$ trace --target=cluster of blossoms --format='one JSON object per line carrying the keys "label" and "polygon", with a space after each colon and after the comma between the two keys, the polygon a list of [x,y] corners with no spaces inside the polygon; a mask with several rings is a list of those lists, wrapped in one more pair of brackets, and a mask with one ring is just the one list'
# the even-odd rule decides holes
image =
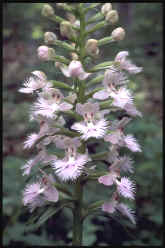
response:
{"label": "cluster of blossoms", "polygon": [[[82,12],[90,8],[83,8],[84,3],[78,4],[57,3],[57,7],[62,8],[67,11],[66,20],[54,14],[54,9],[48,4],[44,5],[43,11],[43,15],[59,23],[61,36],[67,38],[69,42],[63,42],[57,39],[57,36],[52,32],[45,32],[44,39],[46,44],[39,47],[37,51],[39,59],[46,61],[54,61],[57,70],[61,71],[64,77],[70,78],[70,85],[54,80],[49,80],[43,71],[33,71],[30,76],[24,83],[24,87],[19,89],[20,93],[31,94],[35,94],[37,98],[31,108],[30,120],[39,122],[39,132],[30,134],[24,144],[24,149],[36,147],[38,151],[37,155],[31,159],[22,167],[23,175],[29,175],[35,166],[42,175],[38,182],[27,185],[23,193],[23,199],[24,205],[28,206],[31,211],[50,202],[58,202],[60,190],[56,189],[56,182],[67,184],[71,182],[76,184],[78,180],[90,180],[94,174],[96,178],[96,183],[102,184],[111,189],[114,184],[115,190],[111,192],[111,196],[108,202],[104,202],[100,206],[102,210],[111,214],[119,211],[135,223],[134,211],[125,204],[121,202],[123,197],[132,200],[135,198],[135,183],[127,176],[123,176],[123,173],[133,173],[133,161],[128,155],[121,156],[119,152],[120,147],[125,147],[133,152],[141,152],[140,146],[133,135],[124,133],[124,129],[132,117],[142,116],[140,112],[135,107],[132,94],[128,88],[128,75],[141,72],[142,68],[135,65],[128,59],[129,52],[125,51],[121,51],[115,56],[114,61],[102,63],[89,69],[88,66],[88,58],[95,59],[99,53],[99,47],[110,42],[119,41],[124,40],[125,33],[124,29],[119,27],[112,31],[111,35],[100,40],[92,39],[86,39],[86,37],[96,30],[98,26],[93,26],[86,31],[82,19]],[[116,23],[118,20],[118,14],[116,10],[112,10],[112,6],[109,2],[102,6],[101,11],[86,22],[86,25],[103,18],[102,27]],[[95,159],[88,149],[88,141],[97,139],[101,147],[102,142],[108,145],[104,155],[97,153]],[[65,48],[69,53],[70,59],[56,54],[55,49],[46,45],[59,46]],[[108,169],[97,175],[97,165],[96,160],[100,160],[109,165]],[[108,120],[117,111],[125,111],[129,117],[124,117],[119,120]],[[55,149],[54,154],[49,154],[48,147],[51,143]],[[71,116],[75,123],[68,124],[66,116]],[[98,88],[95,84],[102,82],[102,89]],[[46,167],[53,170],[51,174],[47,173]],[[94,75],[101,70],[105,73],[104,74]],[[57,149],[61,151],[58,155]],[[94,91],[91,87],[95,86]],[[42,169],[41,164],[45,165]]]}

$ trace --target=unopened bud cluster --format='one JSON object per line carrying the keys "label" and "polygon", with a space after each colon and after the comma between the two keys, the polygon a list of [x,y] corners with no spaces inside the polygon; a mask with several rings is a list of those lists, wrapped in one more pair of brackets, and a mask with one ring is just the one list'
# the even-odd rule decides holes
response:
{"label": "unopened bud cluster", "polygon": [[[68,3],[57,3],[57,7],[63,8],[67,12],[64,19],[55,15],[52,6],[45,4],[42,13],[45,17],[56,16],[52,21],[57,21],[60,29],[60,35],[66,38],[65,41],[61,41],[53,32],[49,31],[44,34],[44,41],[46,45],[39,46],[37,50],[38,58],[43,61],[52,61],[57,69],[63,76],[63,81],[58,81],[56,77],[52,79],[42,71],[36,70],[32,72],[30,78],[24,82],[24,86],[18,90],[22,93],[36,93],[37,98],[31,108],[30,120],[38,123],[39,131],[30,134],[24,144],[24,147],[31,149],[35,147],[38,150],[37,155],[32,158],[22,167],[23,175],[29,176],[35,166],[40,174],[40,180],[28,185],[24,190],[23,199],[24,205],[29,207],[30,211],[48,204],[56,206],[56,202],[61,202],[65,197],[65,193],[68,197],[80,200],[68,201],[68,205],[73,204],[72,208],[74,212],[79,211],[83,220],[83,211],[88,214],[88,207],[82,211],[82,196],[77,193],[81,191],[81,187],[86,187],[86,182],[90,181],[101,184],[109,188],[110,196],[108,202],[101,198],[102,202],[94,203],[93,207],[89,207],[89,212],[94,211],[98,208],[110,214],[120,212],[135,224],[135,220],[134,211],[122,202],[122,198],[133,200],[135,197],[135,183],[128,177],[128,173],[133,173],[133,159],[126,155],[121,155],[120,148],[124,147],[133,152],[141,152],[141,148],[136,139],[132,134],[126,134],[125,127],[131,121],[133,117],[142,117],[142,115],[136,108],[133,101],[133,95],[129,88],[129,83],[128,75],[141,72],[142,68],[135,65],[128,59],[129,54],[128,51],[119,51],[111,61],[107,61],[97,64],[97,56],[102,45],[112,42],[124,40],[125,35],[125,31],[121,26],[112,31],[111,36],[97,40],[92,37],[94,31],[101,27],[104,23],[112,25],[118,21],[118,15],[117,11],[112,9],[112,3],[107,3],[103,4],[98,15],[105,20],[91,29],[89,29],[85,20],[85,15],[90,8],[84,3],[66,4]],[[101,151],[102,145],[104,142],[105,151],[92,154],[88,148],[91,141],[97,141]],[[119,120],[114,118],[117,111],[123,111],[127,116]],[[66,49],[66,57],[58,54],[57,46]],[[51,154],[48,152],[50,143],[54,148]],[[67,115],[73,119],[73,123],[67,122]],[[100,162],[104,163],[109,168],[101,167]],[[80,228],[74,229],[74,234],[80,231]],[[98,18],[92,18],[89,23],[94,22]],[[91,3],[91,8],[99,4]],[[68,182],[72,182],[69,187],[69,191],[67,186]],[[66,78],[69,78],[68,83],[64,82]],[[73,187],[78,188],[78,190],[72,190]],[[101,83],[101,88],[96,86]],[[88,64],[88,58],[92,59]],[[65,188],[61,183],[66,184]],[[82,224],[81,219],[78,225]]]}

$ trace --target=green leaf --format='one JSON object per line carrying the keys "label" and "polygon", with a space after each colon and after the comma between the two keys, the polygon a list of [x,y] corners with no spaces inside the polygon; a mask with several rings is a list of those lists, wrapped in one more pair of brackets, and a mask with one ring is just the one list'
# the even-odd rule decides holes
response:
{"label": "green leaf", "polygon": [[51,217],[57,213],[59,211],[69,204],[71,201],[72,200],[68,200],[64,199],[57,203],[57,207],[55,204],[53,207],[49,207],[39,218],[37,222],[38,223],[36,223],[33,225],[31,225],[25,228],[26,232],[28,230],[34,230],[41,226],[44,223]]}
{"label": "green leaf", "polygon": [[106,62],[105,62],[98,64],[91,69],[90,68],[89,72],[93,72],[104,69],[108,68],[108,67],[113,65],[115,63],[112,61],[108,61]]}
{"label": "green leaf", "polygon": [[71,89],[73,88],[68,85],[62,82],[54,80],[49,81],[53,83],[53,87],[54,86],[57,88],[68,90],[73,91],[75,90]]}
{"label": "green leaf", "polygon": [[98,23],[88,31],[86,31],[86,35],[88,35],[98,30],[99,29],[100,29],[107,26],[108,25],[105,20],[103,21],[102,21]]}
{"label": "green leaf", "polygon": [[89,7],[85,8],[84,11],[85,15],[89,10],[96,8],[99,4],[100,6],[100,3],[92,3]]}
{"label": "green leaf", "polygon": [[103,18],[104,18],[104,15],[100,12],[99,12],[93,16],[87,21],[87,25],[94,22],[98,21]]}

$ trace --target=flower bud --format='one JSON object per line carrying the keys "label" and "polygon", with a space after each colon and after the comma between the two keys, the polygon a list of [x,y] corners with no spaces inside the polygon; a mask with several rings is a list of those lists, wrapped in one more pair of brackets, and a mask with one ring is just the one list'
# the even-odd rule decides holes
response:
{"label": "flower bud", "polygon": [[76,18],[73,14],[69,13],[67,13],[67,18],[72,25],[76,27],[80,27],[80,21],[76,19]]}
{"label": "flower bud", "polygon": [[76,53],[72,53],[70,54],[72,58],[72,60],[78,60],[79,58],[77,54]]}
{"label": "flower bud", "polygon": [[112,10],[107,13],[105,18],[107,22],[111,22],[109,23],[114,24],[118,21],[119,18],[118,13],[116,10]]}
{"label": "flower bud", "polygon": [[112,10],[112,6],[111,3],[106,3],[102,6],[101,11],[101,13],[105,16],[108,12]]}
{"label": "flower bud", "polygon": [[39,59],[46,61],[53,60],[53,59],[55,55],[55,50],[52,48],[50,48],[46,46],[39,46],[37,50]]}
{"label": "flower bud", "polygon": [[68,20],[71,24],[75,23],[76,19],[76,17],[72,14],[68,12],[67,11],[66,16]]}
{"label": "flower bud", "polygon": [[46,17],[49,17],[54,15],[54,13],[55,15],[54,10],[51,5],[47,4],[46,3],[43,7],[42,11],[42,15]]}
{"label": "flower bud", "polygon": [[123,28],[119,27],[115,29],[114,29],[111,34],[112,38],[114,39],[112,40],[118,41],[123,40],[125,36],[125,30]]}
{"label": "flower bud", "polygon": [[83,69],[82,66],[81,62],[79,61],[75,61],[73,60],[69,65],[68,69],[71,77],[77,77],[81,74]]}
{"label": "flower bud", "polygon": [[56,6],[60,8],[64,8],[66,5],[66,3],[56,3]]}
{"label": "flower bud", "polygon": [[98,55],[99,51],[98,46],[98,41],[95,39],[90,39],[88,40],[87,41],[86,46],[85,46],[87,54],[92,55]]}
{"label": "flower bud", "polygon": [[67,21],[64,21],[60,23],[60,31],[61,35],[68,38],[68,39],[72,38],[75,34],[74,29],[73,31],[71,23]]}
{"label": "flower bud", "polygon": [[56,68],[60,68],[61,67],[61,63],[57,61],[56,63],[55,61],[55,66]]}
{"label": "flower bud", "polygon": [[57,39],[56,35],[52,32],[46,32],[44,35],[44,39],[45,43],[50,45],[55,43],[53,42],[57,40]]}
{"label": "flower bud", "polygon": [[45,73],[41,71],[34,71],[30,73],[36,76],[42,80],[45,81],[47,80],[47,77]]}

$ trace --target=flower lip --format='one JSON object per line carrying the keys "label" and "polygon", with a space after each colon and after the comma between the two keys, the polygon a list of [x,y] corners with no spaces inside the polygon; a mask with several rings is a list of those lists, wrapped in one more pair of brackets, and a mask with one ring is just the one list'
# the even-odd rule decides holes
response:
{"label": "flower lip", "polygon": [[72,180],[72,181],[76,179],[82,174],[84,166],[89,160],[89,158],[87,154],[81,154],[77,153],[76,156],[76,157],[69,156],[65,156],[63,160],[58,160],[54,161],[53,166],[53,167],[55,170],[55,172],[59,178],[63,181],[65,181]]}

